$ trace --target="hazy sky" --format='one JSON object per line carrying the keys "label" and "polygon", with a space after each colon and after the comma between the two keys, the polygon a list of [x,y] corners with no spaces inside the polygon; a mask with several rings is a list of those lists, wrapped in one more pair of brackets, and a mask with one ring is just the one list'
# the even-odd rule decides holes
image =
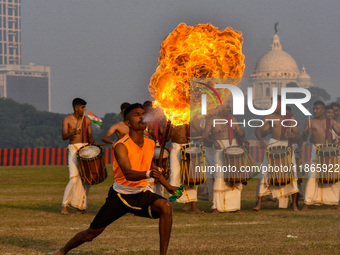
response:
{"label": "hazy sky", "polygon": [[151,77],[157,66],[158,53],[161,43],[174,29],[181,22],[191,25],[210,22],[221,29],[229,26],[242,32],[244,40],[243,51],[245,58],[246,69],[243,78],[247,79],[254,69],[259,58],[269,50],[274,32],[274,22],[279,21],[278,31],[283,49],[293,56],[300,70],[304,64],[314,84],[324,88],[334,97],[340,97],[340,27],[340,0],[334,0],[206,0],[202,1],[186,0],[137,0],[133,1],[125,0],[22,0],[22,46],[23,64],[30,62],[51,66],[52,112],[67,113],[72,112],[71,100],[75,97],[81,97],[88,101],[88,110],[102,117],[109,112],[118,112],[120,104],[125,101],[133,103],[151,99],[147,88]]}

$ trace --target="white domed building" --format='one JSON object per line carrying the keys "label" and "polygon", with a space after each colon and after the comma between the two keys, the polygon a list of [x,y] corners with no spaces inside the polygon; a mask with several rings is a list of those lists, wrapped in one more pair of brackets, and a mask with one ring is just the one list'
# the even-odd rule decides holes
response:
{"label": "white domed building", "polygon": [[275,33],[272,40],[271,49],[260,58],[256,65],[254,72],[250,76],[249,82],[251,87],[253,87],[253,105],[258,108],[266,109],[271,107],[272,90],[273,86],[278,88],[278,94],[281,94],[281,88],[286,86],[290,83],[295,83],[298,87],[307,88],[313,86],[310,76],[306,72],[305,67],[300,71],[293,57],[282,49],[279,36]]}

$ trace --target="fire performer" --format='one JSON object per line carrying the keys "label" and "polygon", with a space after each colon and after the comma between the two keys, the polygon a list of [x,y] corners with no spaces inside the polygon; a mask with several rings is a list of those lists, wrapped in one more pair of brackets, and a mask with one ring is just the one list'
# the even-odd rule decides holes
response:
{"label": "fire performer", "polygon": [[[238,124],[231,124],[231,122],[237,123],[237,119],[231,115],[231,110],[230,106],[220,106],[217,112],[217,117],[221,119],[227,119],[229,123],[225,124],[214,125],[211,118],[203,135],[204,138],[212,141],[215,149],[215,161],[217,170],[214,173],[213,196],[213,203],[211,208],[213,212],[231,212],[241,210],[241,194],[243,186],[242,183],[229,184],[225,182],[225,174],[222,170],[218,170],[218,167],[223,167],[224,163],[223,156],[223,149],[232,146],[238,146],[235,136],[244,137],[245,133]],[[212,135],[212,139],[209,138],[210,131]]]}
{"label": "fire performer", "polygon": [[[185,145],[189,144],[190,128],[188,124],[178,126],[171,126],[169,137],[172,143],[172,147],[170,155],[170,184],[173,186],[181,186],[181,147]],[[176,201],[182,203],[187,203],[183,209],[185,211],[190,211],[194,213],[203,213],[203,211],[199,210],[196,205],[197,199],[197,186],[191,186],[185,185],[183,192],[183,196]]]}
{"label": "fire performer", "polygon": [[[264,126],[256,128],[255,133],[256,136],[260,142],[260,148],[269,148],[279,146],[292,147],[292,142],[301,140],[300,132],[297,125],[294,127],[286,128],[281,126],[281,122],[285,119],[291,119],[292,116],[288,115],[284,116],[281,115],[281,98],[282,97],[278,96],[278,100],[276,108],[274,113],[269,115],[264,118]],[[292,195],[292,207],[293,211],[298,211],[297,204],[297,193],[299,192],[297,184],[297,179],[295,155],[293,150],[291,150],[291,154],[286,157],[290,157],[287,161],[293,164],[287,167],[292,171],[293,177],[292,181],[286,185],[278,186],[269,184],[267,173],[264,173],[263,167],[262,170],[259,182],[259,192],[257,205],[252,209],[255,211],[259,211],[261,209],[262,197],[271,194],[274,199],[278,199],[282,198],[286,199],[287,196]],[[271,134],[271,138],[269,141],[268,147],[263,138],[263,134],[269,133]],[[268,163],[267,154],[262,165],[267,167],[271,167]],[[281,121],[269,121],[274,119]]]}
{"label": "fire performer", "polygon": [[92,135],[91,124],[91,120],[87,117],[85,117],[86,105],[86,101],[79,98],[75,98],[72,103],[74,113],[64,118],[62,125],[62,140],[69,140],[69,147],[68,145],[69,152],[68,156],[69,168],[69,181],[65,189],[62,204],[61,214],[68,215],[67,206],[70,206],[77,209],[77,214],[84,214],[87,207],[88,194],[90,187],[90,185],[83,183],[80,177],[78,167],[77,158],[76,154],[79,148],[88,143],[94,143],[94,139]]}
{"label": "fire performer", "polygon": [[[118,137],[118,141],[120,139],[129,133],[129,128],[123,119],[122,121],[121,121],[111,126],[109,130],[106,132],[102,138],[102,141],[106,143],[112,144],[112,148],[113,148],[116,142],[110,138],[114,133]],[[120,114],[124,119],[124,112],[130,105],[129,103],[125,102],[122,104],[121,105],[121,110]]]}
{"label": "fire performer", "polygon": [[160,218],[159,230],[160,238],[160,254],[166,254],[170,238],[172,223],[172,205],[169,201],[158,195],[152,192],[148,185],[147,179],[151,177],[157,179],[171,194],[175,192],[175,188],[168,184],[162,175],[158,167],[152,164],[152,159],[155,142],[143,136],[146,126],[143,120],[144,109],[142,105],[137,103],[131,105],[125,110],[124,115],[127,124],[130,130],[128,135],[119,140],[115,145],[114,150],[115,157],[113,167],[115,182],[110,189],[105,203],[95,217],[89,228],[76,234],[68,243],[55,254],[66,254],[72,249],[86,242],[92,241],[96,237],[102,233],[107,226],[127,213],[132,212],[137,216],[153,218]]}
{"label": "fire performer", "polygon": [[[303,134],[303,139],[307,140],[310,135],[310,142],[313,144],[312,149],[312,153],[311,164],[317,164],[316,147],[323,144],[331,143],[332,140],[331,135],[331,130],[335,131],[337,135],[340,135],[340,126],[332,119],[325,117],[325,104],[320,101],[316,101],[313,108],[314,118],[306,121]],[[311,167],[308,172],[308,179],[306,185],[305,197],[304,201],[304,205],[302,210],[307,211],[309,205],[322,205],[320,204],[332,205],[334,209],[339,209],[338,205],[339,201],[340,182],[330,184],[317,182],[316,176],[317,172],[312,170]]]}

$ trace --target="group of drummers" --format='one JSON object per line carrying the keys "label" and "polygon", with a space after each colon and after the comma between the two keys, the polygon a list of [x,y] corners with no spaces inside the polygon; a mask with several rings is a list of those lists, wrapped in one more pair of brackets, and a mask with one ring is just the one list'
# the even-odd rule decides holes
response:
{"label": "group of drummers", "polygon": [[[256,165],[249,151],[249,144],[245,136],[245,132],[237,123],[237,119],[231,115],[231,108],[227,106],[222,106],[209,116],[201,119],[197,118],[182,126],[171,126],[168,138],[171,142],[171,150],[166,149],[163,155],[162,167],[170,172],[165,171],[171,185],[176,186],[184,185],[183,195],[177,201],[185,204],[183,210],[198,213],[202,212],[195,206],[198,199],[208,200],[212,201],[211,212],[232,212],[241,210],[241,194],[243,188],[251,178],[258,177],[258,183],[254,211],[259,211],[263,201],[276,201],[278,208],[288,208],[290,199],[292,210],[298,211],[298,200],[304,201],[303,210],[308,210],[309,205],[330,205],[335,209],[339,209],[340,181],[339,165],[340,159],[339,134],[340,135],[339,105],[335,103],[327,106],[321,101],[315,101],[313,108],[313,117],[307,120],[302,131],[299,125],[282,126],[281,121],[295,119],[289,107],[285,116],[281,116],[281,101],[280,96],[275,112],[265,117],[263,126],[256,128],[255,133],[261,147],[266,151],[262,167],[250,167]],[[152,103],[148,101],[144,103],[146,120],[153,116],[152,120],[147,123],[146,135],[155,140],[158,145],[162,144],[168,124],[164,116],[160,115],[157,109],[152,108]],[[312,145],[311,162],[302,162],[302,144],[309,139]],[[164,195],[162,186],[150,179],[149,183],[157,194]],[[224,119],[237,124],[214,125],[213,119]],[[159,162],[161,147],[156,147],[154,155],[155,164]],[[302,178],[308,179],[304,188]],[[270,135],[269,142],[263,139]],[[249,171],[245,171],[245,166],[249,166]],[[272,122],[273,118],[280,121]]]}
{"label": "group of drummers", "polygon": [[[195,204],[200,199],[212,201],[211,212],[232,212],[241,210],[241,194],[243,188],[251,178],[258,177],[258,183],[256,195],[256,205],[252,210],[259,211],[263,201],[275,201],[279,208],[288,208],[289,200],[294,211],[298,210],[298,201],[303,199],[304,203],[302,210],[308,210],[308,205],[330,205],[335,209],[339,209],[340,177],[339,168],[340,154],[339,139],[340,133],[339,104],[335,103],[327,106],[321,101],[314,102],[313,113],[313,118],[308,119],[305,124],[302,133],[299,124],[291,127],[282,126],[281,121],[285,119],[294,119],[294,115],[287,108],[287,114],[282,117],[280,97],[275,112],[265,117],[263,121],[264,125],[255,129],[255,133],[261,148],[267,149],[264,159],[260,168],[250,168],[256,165],[249,152],[249,144],[244,130],[237,124],[237,119],[232,115],[230,106],[220,106],[214,113],[201,118],[195,118],[188,124],[178,126],[172,125],[168,122],[160,109],[152,107],[152,102],[148,101],[144,102],[144,119],[147,127],[144,134],[155,141],[156,145],[154,152],[154,163],[164,169],[163,174],[169,181],[170,185],[177,187],[183,184],[184,188],[182,195],[176,202],[185,204],[183,210],[195,213],[203,213]],[[68,214],[66,207],[70,205],[76,208],[80,214],[86,210],[87,197],[90,185],[101,181],[94,178],[92,183],[82,176],[82,172],[91,172],[90,168],[103,169],[102,173],[97,174],[106,176],[105,161],[97,155],[103,154],[102,150],[79,150],[81,144],[70,140],[69,151],[73,152],[69,157],[69,164],[78,165],[79,170],[83,184],[83,190],[66,187],[62,207],[62,214]],[[77,134],[78,126],[87,131],[87,142],[93,144],[94,140],[92,136],[91,123],[86,117],[79,126],[75,118],[69,115],[63,123],[63,130],[67,128],[67,124],[77,127],[72,134],[63,131],[63,139],[69,139]],[[111,126],[102,138],[103,142],[115,145],[113,138],[114,133],[120,139],[129,133],[129,128],[124,120]],[[312,155],[310,164],[303,163],[301,155],[302,143],[309,139],[312,145]],[[156,194],[164,196],[164,188],[151,177],[148,182]],[[229,124],[221,125],[214,125],[213,119],[227,119]],[[72,202],[72,195],[75,191],[83,196]],[[130,104],[124,102],[121,106],[121,115],[124,116],[124,111]],[[304,171],[307,178],[306,184],[304,189],[301,175]],[[76,172],[72,174],[70,169],[70,181],[68,186],[76,186],[70,184]],[[270,135],[268,143],[263,139]],[[249,166],[250,171],[245,171],[245,166]],[[273,123],[272,119],[281,120]],[[85,141],[80,137],[81,143]]]}

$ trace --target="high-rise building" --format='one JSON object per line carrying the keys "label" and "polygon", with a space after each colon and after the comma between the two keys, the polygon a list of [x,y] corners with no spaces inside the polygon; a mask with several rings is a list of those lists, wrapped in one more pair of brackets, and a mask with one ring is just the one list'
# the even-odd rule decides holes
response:
{"label": "high-rise building", "polygon": [[50,67],[48,66],[36,65],[32,63],[26,65],[22,65],[21,60],[21,0],[0,0],[0,97],[6,98],[10,98],[20,103],[27,103],[35,106],[38,110],[47,111],[51,111],[51,97],[50,74]]}
{"label": "high-rise building", "polygon": [[0,65],[5,64],[14,64],[21,65],[21,7],[21,0],[0,0],[0,61]]}

